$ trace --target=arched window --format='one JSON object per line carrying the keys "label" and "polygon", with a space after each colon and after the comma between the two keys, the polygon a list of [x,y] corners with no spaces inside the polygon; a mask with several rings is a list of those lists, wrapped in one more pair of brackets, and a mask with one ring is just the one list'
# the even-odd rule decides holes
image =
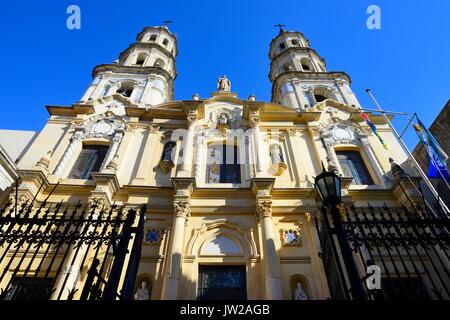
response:
{"label": "arched window", "polygon": [[120,87],[117,91],[117,93],[121,94],[126,97],[131,97],[134,87],[133,83],[131,82],[123,82]]}
{"label": "arched window", "polygon": [[241,183],[241,168],[239,158],[239,154],[237,145],[230,145],[224,142],[212,143],[208,146],[207,162],[206,183]]}
{"label": "arched window", "polygon": [[359,152],[355,151],[336,151],[337,156],[341,167],[345,176],[349,177],[353,177],[352,184],[361,185],[372,185],[374,184],[369,172]]}
{"label": "arched window", "polygon": [[235,255],[241,254],[241,250],[234,240],[224,236],[217,236],[209,241],[202,249],[202,254],[207,255],[224,255],[228,254]]}
{"label": "arched window", "polygon": [[317,103],[323,102],[323,101],[327,99],[327,97],[321,94],[316,94],[315,92],[314,96]]}
{"label": "arched window", "polygon": [[311,63],[310,59],[306,58],[302,58],[300,61],[303,71],[307,72],[312,71],[314,70]]}
{"label": "arched window", "polygon": [[136,60],[136,64],[134,65],[139,66],[143,66],[147,57],[147,54],[143,53],[140,53],[137,58]]}
{"label": "arched window", "polygon": [[318,103],[325,101],[323,100],[331,99],[335,100],[335,97],[331,91],[326,88],[315,88],[313,92],[314,97],[317,104]]}
{"label": "arched window", "polygon": [[153,35],[150,35],[149,41],[154,42],[156,41],[157,37],[157,35],[155,34],[151,34]]}
{"label": "arched window", "polygon": [[294,39],[292,41],[291,39],[291,44],[294,46],[299,46],[299,44],[298,40]]}
{"label": "arched window", "polygon": [[89,179],[91,172],[97,172],[99,171],[104,160],[109,147],[102,145],[84,145],[67,178],[80,179]]}
{"label": "arched window", "polygon": [[161,58],[157,58],[155,61],[153,66],[155,67],[159,67],[164,68],[165,64],[163,60]]}
{"label": "arched window", "polygon": [[286,48],[286,44],[283,42],[279,44],[279,49],[283,50],[284,49]]}
{"label": "arched window", "polygon": [[285,71],[285,72],[293,70],[292,65],[290,63],[287,63],[283,64],[283,71]]}
{"label": "arched window", "polygon": [[164,38],[163,43],[163,45],[167,47],[169,43],[169,42],[167,38]]}

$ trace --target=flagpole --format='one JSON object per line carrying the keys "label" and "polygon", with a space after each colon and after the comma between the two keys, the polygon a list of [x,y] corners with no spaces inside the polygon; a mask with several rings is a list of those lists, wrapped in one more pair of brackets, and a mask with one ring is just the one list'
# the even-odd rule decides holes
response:
{"label": "flagpole", "polygon": [[381,113],[386,122],[391,129],[394,134],[401,145],[412,161],[420,175],[427,185],[435,198],[442,204],[444,208],[448,209],[443,201],[439,197],[438,193],[420,166],[417,161],[409,150],[405,143],[403,141],[394,127],[391,122],[385,114],[380,106],[377,102],[372,93],[370,89],[366,89],[367,94],[369,95],[373,102]]}

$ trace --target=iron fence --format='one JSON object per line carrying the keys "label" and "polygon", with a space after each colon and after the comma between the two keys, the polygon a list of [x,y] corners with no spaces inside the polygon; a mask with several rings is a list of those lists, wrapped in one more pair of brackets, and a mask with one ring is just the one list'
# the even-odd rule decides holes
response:
{"label": "iron fence", "polygon": [[45,201],[42,205],[34,208],[26,203],[19,206],[9,203],[0,210],[0,300],[51,300],[69,299],[94,300],[131,299],[139,261],[144,224],[145,206],[139,209],[113,206],[107,208],[96,205],[68,204],[60,203],[47,205]]}
{"label": "iron fence", "polygon": [[[316,221],[322,249],[321,255],[329,285],[331,298],[336,300],[351,299],[357,299],[354,288],[358,287],[363,288],[363,299],[376,300],[450,300],[450,219],[444,214],[435,214],[427,210],[412,206],[408,207],[390,208],[386,205],[382,207],[374,207],[369,204],[365,207],[356,207],[352,205],[341,205],[339,220],[343,227],[341,232],[336,227],[336,221],[331,219],[329,211],[324,207],[320,216]],[[342,254],[342,247],[336,239],[341,235],[352,250],[351,261],[346,261]],[[353,283],[348,268],[349,264],[356,264],[360,282]],[[379,285],[373,282],[376,270],[380,271]]]}

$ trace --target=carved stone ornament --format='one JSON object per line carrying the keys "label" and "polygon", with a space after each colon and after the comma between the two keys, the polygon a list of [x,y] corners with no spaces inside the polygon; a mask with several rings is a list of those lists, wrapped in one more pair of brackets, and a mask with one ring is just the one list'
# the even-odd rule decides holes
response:
{"label": "carved stone ornament", "polygon": [[83,127],[85,123],[84,120],[78,119],[76,119],[71,121],[71,127],[75,128],[79,127]]}
{"label": "carved stone ornament", "polygon": [[300,230],[297,228],[292,228],[290,229],[280,229],[281,242],[284,247],[300,246],[302,245],[301,236]]}
{"label": "carved stone ornament", "polygon": [[[22,207],[25,204],[30,204],[32,199],[29,195],[24,193],[19,193],[17,199],[17,204],[18,208]],[[9,197],[9,204],[10,202],[13,206],[16,202],[16,198],[15,191],[11,193]]]}
{"label": "carved stone ornament", "polygon": [[171,169],[174,167],[174,163],[170,160],[161,160],[158,165],[158,166],[164,174],[166,174],[171,171]]}
{"label": "carved stone ornament", "polygon": [[91,207],[96,206],[96,208],[98,208],[102,209],[102,208],[106,210],[108,209],[108,205],[106,202],[104,197],[92,197],[94,198],[89,198],[88,203],[90,208]]}
{"label": "carved stone ornament", "polygon": [[256,204],[256,211],[259,217],[263,218],[266,217],[271,217],[272,215],[272,201],[270,200],[264,200],[262,201],[257,201]]}
{"label": "carved stone ornament", "polygon": [[145,246],[154,245],[158,245],[161,243],[166,232],[166,230],[162,228],[161,228],[150,227],[145,229],[144,238],[144,244]]}
{"label": "carved stone ornament", "polygon": [[190,216],[190,205],[188,201],[175,201],[174,204],[174,213],[175,213],[177,217],[181,217],[186,218]]}

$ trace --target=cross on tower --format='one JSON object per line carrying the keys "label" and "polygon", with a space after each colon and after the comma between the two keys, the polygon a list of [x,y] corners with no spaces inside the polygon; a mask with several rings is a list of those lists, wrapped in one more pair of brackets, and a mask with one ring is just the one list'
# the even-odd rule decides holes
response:
{"label": "cross on tower", "polygon": [[173,21],[169,19],[170,20],[166,20],[162,22],[164,26],[168,27],[169,25],[173,23]]}
{"label": "cross on tower", "polygon": [[274,27],[278,27],[280,30],[280,34],[284,29],[282,28],[286,26],[286,25],[278,23],[279,24],[274,25]]}

